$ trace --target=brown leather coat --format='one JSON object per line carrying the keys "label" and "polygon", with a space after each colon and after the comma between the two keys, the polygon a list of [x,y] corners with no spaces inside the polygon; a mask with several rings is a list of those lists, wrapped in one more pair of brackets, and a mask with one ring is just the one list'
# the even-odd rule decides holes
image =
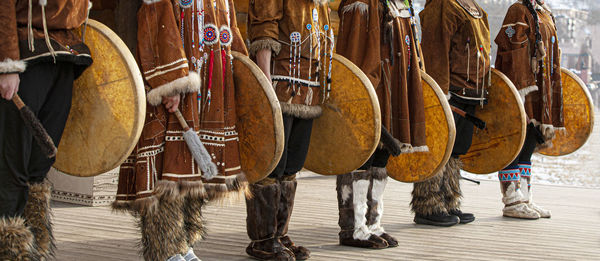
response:
{"label": "brown leather coat", "polygon": [[420,14],[422,29],[422,47],[427,71],[447,95],[449,90],[454,94],[469,99],[480,99],[488,94],[484,91],[488,84],[487,76],[490,66],[490,35],[486,12],[473,0],[427,0],[424,10]]}
{"label": "brown leather coat", "polygon": [[[330,27],[328,7],[325,0],[250,0],[248,36],[250,43],[249,49],[252,56],[262,49],[271,49],[274,54],[272,61],[272,80],[284,114],[291,115],[302,118],[314,118],[319,116],[321,112],[320,104],[323,99],[323,90],[326,86],[324,75],[328,72],[329,55],[333,49],[333,33]],[[295,32],[299,33],[299,45],[292,45],[291,35]]]}
{"label": "brown leather coat", "polygon": [[[80,38],[72,30],[81,27],[87,17],[88,5],[88,0],[57,0],[47,1],[47,5],[41,6],[42,1],[34,0],[31,10],[31,20],[28,19],[29,7],[29,0],[1,0],[0,5],[0,24],[2,28],[0,32],[0,73],[19,73],[25,71],[26,64],[30,65],[34,63],[46,61],[54,61],[53,54],[57,61],[73,62],[76,66],[76,76],[92,63],[88,48],[82,42]],[[44,19],[46,23],[47,34],[44,33]],[[46,35],[49,39],[49,45],[45,42]],[[41,15],[44,8],[45,16]]]}
{"label": "brown leather coat", "polygon": [[420,43],[413,37],[410,11],[401,0],[391,0],[388,8],[384,8],[380,0],[343,0],[339,7],[341,21],[338,39],[337,52],[347,58],[362,69],[371,81],[376,90],[380,104],[383,124],[403,145],[410,145],[408,152],[426,150],[424,105],[419,56],[415,47]]}
{"label": "brown leather coat", "polygon": [[[139,211],[155,202],[155,195],[169,191],[168,195],[196,197],[202,199],[216,199],[247,189],[247,183],[241,170],[236,127],[235,96],[231,51],[247,53],[237,26],[233,0],[216,0],[214,7],[211,1],[204,1],[204,6],[181,7],[178,0],[145,0],[138,12],[138,59],[147,87],[148,104],[145,125],[139,142],[129,159],[121,166],[118,191],[115,207]],[[162,97],[182,94],[180,109],[189,126],[198,132],[202,142],[210,154],[219,171],[219,175],[209,181],[203,180],[202,174],[192,156],[182,136],[183,130],[174,114],[168,113],[162,103]],[[196,4],[201,1],[189,1]],[[204,16],[198,16],[204,10]]]}
{"label": "brown leather coat", "polygon": [[549,10],[540,5],[536,8],[539,19],[539,27],[546,55],[543,59],[543,65],[539,63],[533,66],[537,69],[537,75],[531,65],[536,49],[535,24],[531,12],[522,3],[515,3],[509,8],[500,31],[495,40],[498,45],[498,53],[496,63],[496,67],[508,76],[518,89],[524,101],[526,113],[530,119],[534,120],[537,125],[543,125],[543,132],[549,128],[564,128],[562,90],[560,67],[560,52],[557,35],[553,19]]}

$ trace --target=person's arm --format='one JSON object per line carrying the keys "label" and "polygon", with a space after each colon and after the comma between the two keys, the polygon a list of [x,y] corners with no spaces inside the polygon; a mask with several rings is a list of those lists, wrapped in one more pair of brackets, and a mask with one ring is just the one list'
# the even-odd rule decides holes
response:
{"label": "person's arm", "polygon": [[9,101],[18,91],[20,79],[18,74],[24,72],[26,68],[25,62],[20,60],[20,56],[17,32],[16,14],[15,5],[15,0],[4,0],[0,2],[0,24],[2,24],[2,29],[0,29],[0,96]]}
{"label": "person's arm", "polygon": [[256,62],[259,67],[263,72],[270,81],[271,77],[270,73],[271,67],[271,55],[272,51],[269,49],[262,49],[256,53]]}

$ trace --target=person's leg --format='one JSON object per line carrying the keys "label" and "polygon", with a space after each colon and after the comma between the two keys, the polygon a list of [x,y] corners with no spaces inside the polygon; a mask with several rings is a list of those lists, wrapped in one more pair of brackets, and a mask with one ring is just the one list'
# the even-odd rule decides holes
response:
{"label": "person's leg", "polygon": [[383,195],[387,182],[388,177],[386,168],[390,155],[388,151],[384,149],[377,149],[372,157],[373,158],[372,165],[369,169],[371,173],[369,190],[367,196],[367,203],[368,207],[367,216],[367,225],[371,233],[382,238],[387,241],[389,247],[394,247],[398,246],[398,241],[393,237],[387,233],[381,225],[381,221],[384,210]]}
{"label": "person's leg", "polygon": [[532,166],[531,161],[532,154],[533,154],[538,143],[537,143],[535,135],[533,131],[528,130],[527,133],[525,142],[522,151],[519,156],[518,161],[519,159],[518,166],[520,173],[520,180],[521,190],[529,208],[533,210],[539,214],[543,218],[551,218],[551,212],[539,206],[533,202],[533,199],[531,187],[532,174],[531,167]]}

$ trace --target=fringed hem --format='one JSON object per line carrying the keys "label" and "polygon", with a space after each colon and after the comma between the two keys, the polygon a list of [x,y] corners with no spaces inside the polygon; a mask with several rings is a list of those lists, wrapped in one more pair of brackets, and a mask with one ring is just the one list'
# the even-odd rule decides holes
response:
{"label": "fringed hem", "polygon": [[180,78],[171,82],[162,85],[155,88],[151,90],[147,93],[147,100],[150,105],[156,106],[162,104],[162,98],[185,93],[198,92],[200,88],[200,78],[198,74],[194,72],[190,72],[188,76]]}
{"label": "fringed hem", "polygon": [[320,117],[322,114],[322,108],[318,105],[312,106],[301,104],[295,104],[283,102],[280,102],[281,108],[283,114],[290,115],[298,118],[307,119],[312,119]]}
{"label": "fringed hem", "polygon": [[252,196],[248,184],[248,182],[244,173],[240,173],[233,178],[227,178],[225,184],[205,183],[204,188],[207,194],[208,200],[212,201],[217,202],[218,205],[227,205],[244,200],[246,198],[251,198]]}
{"label": "fringed hem", "polygon": [[262,50],[265,49],[271,50],[276,57],[279,53],[281,49],[281,43],[269,38],[270,39],[262,39],[253,41],[249,46],[248,50],[250,55],[255,57],[257,53]]}

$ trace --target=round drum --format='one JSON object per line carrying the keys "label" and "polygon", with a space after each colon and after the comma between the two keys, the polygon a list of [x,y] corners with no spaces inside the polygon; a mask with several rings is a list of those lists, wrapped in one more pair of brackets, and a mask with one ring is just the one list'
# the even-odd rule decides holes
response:
{"label": "round drum", "polygon": [[146,105],[143,80],[135,59],[127,47],[117,35],[107,27],[94,20],[89,20],[85,35],[85,42],[89,47],[94,63],[74,82],[73,91],[72,106],[58,150],[54,167],[60,171],[75,176],[87,177],[104,173],[119,166],[129,155],[138,141],[143,127]]}
{"label": "round drum", "polygon": [[463,170],[476,174],[487,174],[499,171],[510,164],[517,156],[520,152],[526,136],[526,116],[520,96],[516,88],[510,80],[502,73],[496,69],[492,69],[491,85],[488,89],[489,94],[488,99],[488,103],[482,107],[477,106],[476,116],[486,122],[486,130],[474,129],[473,142],[467,154],[460,157],[463,164]]}
{"label": "round drum", "polygon": [[249,182],[253,183],[266,177],[274,170],[282,155],[284,148],[284,133],[282,113],[276,94],[270,82],[258,66],[246,56],[233,50],[232,54],[234,58],[233,62],[236,100],[237,128],[239,136],[239,146],[241,162],[241,166]]}
{"label": "round drum", "polygon": [[451,109],[446,97],[436,82],[428,75],[424,72],[421,72],[426,122],[426,141],[429,151],[425,152],[409,153],[390,158],[387,167],[388,175],[394,179],[403,182],[418,182],[423,181],[431,177],[440,171],[448,161],[452,153],[452,149],[454,144],[456,131]]}
{"label": "round drum", "polygon": [[336,53],[333,57],[331,92],[329,99],[322,105],[323,111],[322,116],[314,120],[308,154],[304,167],[309,170],[324,175],[336,175],[348,173],[359,168],[367,161],[378,145],[381,132],[381,115],[377,96],[371,83],[365,74],[354,64]]}
{"label": "round drum", "polygon": [[591,96],[586,86],[580,78],[572,72],[565,68],[561,68],[561,76],[563,92],[563,113],[566,132],[556,132],[556,136],[552,141],[552,147],[547,148],[539,151],[538,152],[544,155],[551,156],[563,156],[575,152],[585,144],[589,138],[593,130],[594,120],[594,108]]}

